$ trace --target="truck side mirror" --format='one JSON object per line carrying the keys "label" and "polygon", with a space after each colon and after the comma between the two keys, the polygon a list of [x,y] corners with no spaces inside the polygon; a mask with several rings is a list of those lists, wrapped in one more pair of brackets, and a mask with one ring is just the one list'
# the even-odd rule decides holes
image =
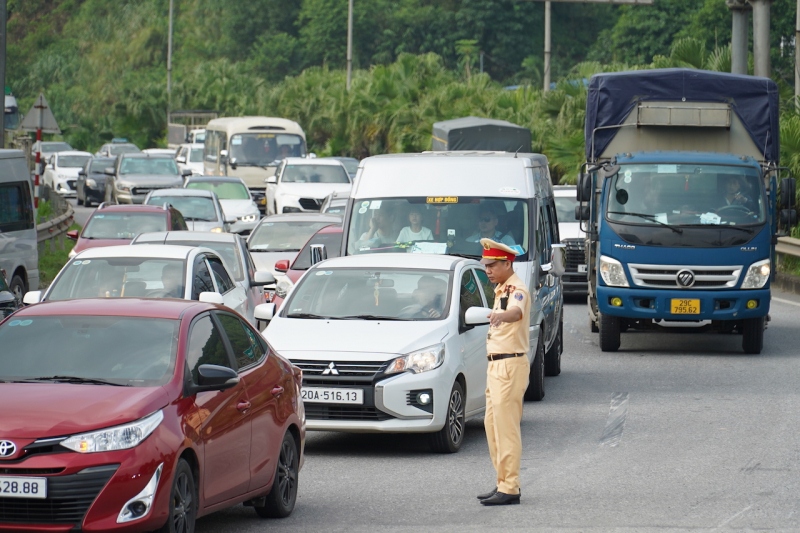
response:
{"label": "truck side mirror", "polygon": [[585,202],[575,206],[575,219],[579,221],[588,221],[590,217],[590,211],[589,206]]}
{"label": "truck side mirror", "polygon": [[784,178],[781,180],[780,201],[780,207],[784,210],[792,209],[795,207],[796,191],[796,183],[794,178]]}
{"label": "truck side mirror", "polygon": [[591,200],[591,175],[586,173],[580,173],[577,186],[577,200],[580,202],[586,202]]}
{"label": "truck side mirror", "polygon": [[797,213],[795,209],[783,209],[780,213],[780,218],[781,226],[788,232],[797,225]]}

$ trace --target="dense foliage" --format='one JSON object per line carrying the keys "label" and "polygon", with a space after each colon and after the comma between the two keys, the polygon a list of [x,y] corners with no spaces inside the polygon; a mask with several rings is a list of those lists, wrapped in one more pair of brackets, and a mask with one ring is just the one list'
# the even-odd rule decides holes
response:
{"label": "dense foliage", "polygon": [[[572,180],[582,159],[585,80],[595,72],[621,69],[684,66],[724,71],[730,70],[730,14],[723,0],[660,0],[652,6],[615,6],[567,3],[553,3],[553,78],[556,89],[542,93],[543,3],[523,0],[355,0],[354,31],[354,72],[351,92],[345,91],[345,66],[347,0],[176,0],[171,109],[212,109],[223,115],[261,114],[294,118],[306,129],[311,149],[322,154],[345,154],[363,157],[375,153],[429,149],[432,122],[474,114],[508,120],[529,127],[534,133],[534,149],[548,154],[557,175]],[[9,0],[7,82],[26,111],[41,90],[45,93],[68,141],[75,147],[93,150],[113,136],[125,136],[141,146],[163,145],[167,112],[166,73],[169,0]],[[782,120],[783,160],[800,176],[800,117],[792,105],[793,51],[788,45],[793,34],[795,0],[776,0],[772,5],[773,77],[780,83],[785,108]]]}

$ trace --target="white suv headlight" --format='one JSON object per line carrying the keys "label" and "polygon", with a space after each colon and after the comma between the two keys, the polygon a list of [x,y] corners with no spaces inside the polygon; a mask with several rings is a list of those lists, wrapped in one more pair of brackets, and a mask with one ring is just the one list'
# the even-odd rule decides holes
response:
{"label": "white suv headlight", "polygon": [[160,410],[137,421],[114,427],[87,433],[70,436],[59,444],[78,453],[92,453],[122,450],[132,448],[138,445],[148,437],[158,426],[164,418],[163,412]]}
{"label": "white suv headlight", "polygon": [[758,289],[763,287],[767,282],[770,276],[771,270],[770,259],[766,259],[752,264],[749,268],[742,284],[742,289]]}
{"label": "white suv headlight", "polygon": [[442,365],[444,360],[445,350],[445,343],[440,343],[435,345],[416,351],[404,356],[396,358],[390,362],[385,372],[387,374],[409,371],[413,373],[419,373],[432,370]]}
{"label": "white suv headlight", "polygon": [[257,220],[258,215],[254,214],[248,214],[250,215],[245,215],[239,218],[239,221],[244,222],[253,222]]}
{"label": "white suv headlight", "polygon": [[612,258],[605,256],[600,256],[600,272],[603,280],[608,286],[625,287],[629,286],[622,264],[618,261]]}

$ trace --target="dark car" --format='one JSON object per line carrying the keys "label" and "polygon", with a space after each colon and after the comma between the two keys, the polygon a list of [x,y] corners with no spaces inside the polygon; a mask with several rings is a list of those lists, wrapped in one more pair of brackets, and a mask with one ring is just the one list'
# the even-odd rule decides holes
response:
{"label": "dark car", "polygon": [[76,188],[76,192],[77,204],[89,207],[93,204],[98,204],[104,201],[106,180],[105,169],[114,165],[115,158],[107,157],[95,157],[88,160],[82,169],[78,173]]}
{"label": "dark car", "polygon": [[98,151],[96,155],[102,157],[112,157],[112,158],[125,153],[140,153],[141,151],[136,145],[126,142],[111,142],[103,145]]}
{"label": "dark car", "polygon": [[131,242],[133,238],[142,233],[161,231],[188,230],[185,219],[179,211],[171,206],[129,205],[110,205],[102,203],[90,216],[82,230],[71,230],[66,233],[69,238],[77,241],[69,255],[70,259],[84,249],[107,246],[123,245]]}
{"label": "dark car", "polygon": [[166,155],[156,155],[144,153],[126,153],[119,156],[114,165],[105,169],[106,179],[105,201],[110,203],[131,204],[141,204],[149,192],[159,189],[168,188],[179,188],[183,187],[185,176],[191,175],[191,170],[187,169],[180,171],[174,158]]}
{"label": "dark car", "polygon": [[46,302],[26,307],[0,323],[0,404],[13,407],[0,412],[0,530],[64,531],[194,531],[195,519],[222,508],[246,502],[262,517],[286,517],[294,510],[305,441],[305,411],[300,397],[301,371],[275,352],[245,319],[224,306],[176,299],[99,299]]}

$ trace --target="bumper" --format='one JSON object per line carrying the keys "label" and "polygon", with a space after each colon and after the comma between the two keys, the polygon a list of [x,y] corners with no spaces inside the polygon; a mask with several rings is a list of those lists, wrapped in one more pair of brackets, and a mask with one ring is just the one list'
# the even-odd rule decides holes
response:
{"label": "bumper", "polygon": [[[756,290],[664,290],[621,288],[597,286],[597,298],[599,311],[607,315],[638,319],[654,319],[686,321],[710,320],[725,321],[764,317],[768,314],[770,305],[770,287]],[[671,299],[700,299],[700,314],[672,314],[671,309]],[[622,301],[622,306],[611,306],[610,299],[618,296]],[[753,309],[747,309],[746,304],[749,300],[755,300],[759,304]]]}
{"label": "bumper", "polygon": [[[0,498],[0,531],[124,531],[128,532],[154,530],[162,526],[168,517],[169,499],[175,456],[160,448],[151,434],[149,442],[129,450],[92,454],[83,454],[70,452],[33,456],[18,465],[24,476],[47,477],[47,499]],[[162,462],[163,467],[152,506],[142,519],[117,524],[117,519],[124,506],[145,488]],[[31,471],[58,472],[54,474],[32,474]],[[13,475],[14,468],[8,467],[4,475]]]}
{"label": "bumper", "polygon": [[[364,388],[364,405],[351,407],[340,404],[323,404],[305,401],[307,430],[316,430],[373,433],[432,433],[440,430],[445,424],[447,405],[455,374],[442,367],[422,374],[402,373],[373,384],[366,384],[361,387],[355,386],[335,386],[339,388]],[[416,405],[415,396],[420,391],[432,393],[433,402],[424,409]],[[314,381],[308,384],[304,376],[304,386],[326,386],[324,382]]]}
{"label": "bumper", "polygon": [[128,192],[116,190],[116,198],[118,203],[123,204],[143,204],[146,195],[134,195]]}
{"label": "bumper", "polygon": [[238,220],[230,225],[229,233],[244,233],[248,234],[255,228],[258,223],[258,219],[251,222],[244,222]]}
{"label": "bumper", "polygon": [[67,197],[72,197],[76,195],[76,188],[75,186],[76,180],[56,180],[54,184],[55,190],[59,195]]}

